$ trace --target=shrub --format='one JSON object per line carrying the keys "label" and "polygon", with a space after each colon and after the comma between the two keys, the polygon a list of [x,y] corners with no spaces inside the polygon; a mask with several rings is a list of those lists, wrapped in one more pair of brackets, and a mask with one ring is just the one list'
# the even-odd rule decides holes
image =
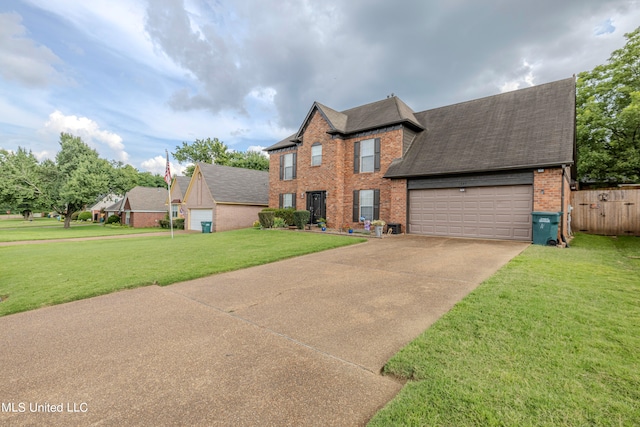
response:
{"label": "shrub", "polygon": [[75,212],[71,215],[71,219],[74,221],[77,221],[78,219],[78,215],[79,217],[80,212]]}
{"label": "shrub", "polygon": [[[80,221],[90,221],[92,218],[92,213],[90,212],[80,212],[77,218]],[[73,218],[73,213],[72,215],[72,220]]]}
{"label": "shrub", "polygon": [[284,219],[279,217],[275,217],[274,220],[274,228],[283,228],[287,226],[287,225]]}
{"label": "shrub", "polygon": [[274,212],[275,216],[283,219],[286,225],[295,225],[293,214],[296,210],[292,208],[264,208],[261,212]]}
{"label": "shrub", "polygon": [[271,228],[273,227],[275,215],[273,211],[269,211],[265,212],[259,212],[258,215],[260,223],[261,224],[263,228]]}
{"label": "shrub", "polygon": [[185,230],[184,229],[184,218],[177,218],[173,220],[174,228],[175,229]]}
{"label": "shrub", "polygon": [[299,229],[304,229],[305,225],[309,222],[310,216],[310,212],[306,210],[298,210],[293,213],[294,223],[297,227]]}
{"label": "shrub", "polygon": [[253,223],[253,227],[257,229],[259,229],[261,226],[260,222],[261,221],[257,220]]}
{"label": "shrub", "polygon": [[117,215],[113,215],[109,216],[106,222],[106,224],[113,224],[120,223],[120,217]]}

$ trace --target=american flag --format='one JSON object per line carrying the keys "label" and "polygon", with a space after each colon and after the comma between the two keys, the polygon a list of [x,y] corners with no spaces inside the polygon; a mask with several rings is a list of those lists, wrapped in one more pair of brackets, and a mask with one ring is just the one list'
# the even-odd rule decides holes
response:
{"label": "american flag", "polygon": [[164,179],[168,186],[169,184],[170,186],[171,181],[170,162],[169,163],[168,151],[166,151],[166,167],[165,172]]}

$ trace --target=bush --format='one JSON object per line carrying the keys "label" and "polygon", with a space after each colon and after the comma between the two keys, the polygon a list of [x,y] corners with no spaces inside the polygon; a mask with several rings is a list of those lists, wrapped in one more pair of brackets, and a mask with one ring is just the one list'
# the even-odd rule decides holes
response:
{"label": "bush", "polygon": [[[90,212],[80,212],[77,218],[80,221],[88,221],[92,220],[92,213]],[[73,213],[72,215],[72,220],[73,218]]]}
{"label": "bush", "polygon": [[291,225],[295,225],[293,215],[296,209],[290,208],[264,208],[261,212],[274,212],[276,218],[277,217],[282,218],[287,226]]}
{"label": "bush", "polygon": [[259,229],[261,226],[260,222],[259,220],[255,220],[253,224],[253,228]]}
{"label": "bush", "polygon": [[113,224],[120,223],[120,217],[117,215],[113,215],[109,216],[106,222],[106,224]]}
{"label": "bush", "polygon": [[80,212],[74,212],[71,216],[71,220],[73,221],[77,221],[78,219],[78,215],[79,217]]}
{"label": "bush", "polygon": [[271,228],[273,227],[275,215],[273,211],[267,211],[265,212],[263,211],[258,213],[259,221],[263,228]]}
{"label": "bush", "polygon": [[305,225],[309,222],[310,216],[310,212],[306,210],[298,210],[293,213],[294,223],[297,227],[299,229],[304,229]]}
{"label": "bush", "polygon": [[184,229],[184,218],[177,218],[173,220],[174,228],[175,229],[185,230]]}
{"label": "bush", "polygon": [[287,226],[287,225],[284,219],[279,217],[275,217],[274,220],[274,228],[283,228]]}

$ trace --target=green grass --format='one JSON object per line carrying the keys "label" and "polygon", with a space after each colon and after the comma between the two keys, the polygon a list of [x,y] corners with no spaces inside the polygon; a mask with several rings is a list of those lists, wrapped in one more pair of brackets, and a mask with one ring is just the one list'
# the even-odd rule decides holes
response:
{"label": "green grass", "polygon": [[69,242],[54,242],[38,244],[0,247],[0,305],[0,316],[41,307],[104,294],[123,289],[153,284],[165,285],[218,273],[267,263],[282,259],[365,241],[354,237],[283,231],[245,229],[236,231],[208,234],[177,234],[173,240],[168,235],[133,238]]}
{"label": "green grass", "polygon": [[13,228],[33,227],[34,228],[46,226],[57,226],[63,223],[54,218],[35,218],[31,221],[26,221],[22,219],[0,219],[0,229]]}
{"label": "green grass", "polygon": [[579,235],[567,250],[532,245],[479,287],[415,340],[393,357],[384,368],[385,373],[409,380],[400,393],[370,421],[371,426],[408,425],[423,426],[638,426],[640,420],[640,238]]}
{"label": "green grass", "polygon": [[[10,242],[30,240],[49,240],[69,238],[92,237],[101,237],[113,235],[134,234],[157,232],[165,232],[169,233],[169,230],[158,228],[134,228],[118,226],[95,224],[93,223],[81,224],[72,223],[70,228],[64,229],[62,223],[55,221],[55,223],[45,225],[33,226],[22,225],[15,228],[0,228],[0,242]],[[2,221],[1,223],[8,221]]]}

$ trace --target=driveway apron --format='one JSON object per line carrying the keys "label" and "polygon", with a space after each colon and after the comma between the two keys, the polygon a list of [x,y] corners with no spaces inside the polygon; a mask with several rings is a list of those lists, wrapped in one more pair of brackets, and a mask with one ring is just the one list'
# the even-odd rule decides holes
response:
{"label": "driveway apron", "polygon": [[0,318],[2,341],[0,348],[0,425],[362,425],[400,390],[402,384],[379,373],[385,362],[483,281],[528,245],[517,242],[472,240],[406,236],[390,236],[365,243],[163,287],[150,286]]}

